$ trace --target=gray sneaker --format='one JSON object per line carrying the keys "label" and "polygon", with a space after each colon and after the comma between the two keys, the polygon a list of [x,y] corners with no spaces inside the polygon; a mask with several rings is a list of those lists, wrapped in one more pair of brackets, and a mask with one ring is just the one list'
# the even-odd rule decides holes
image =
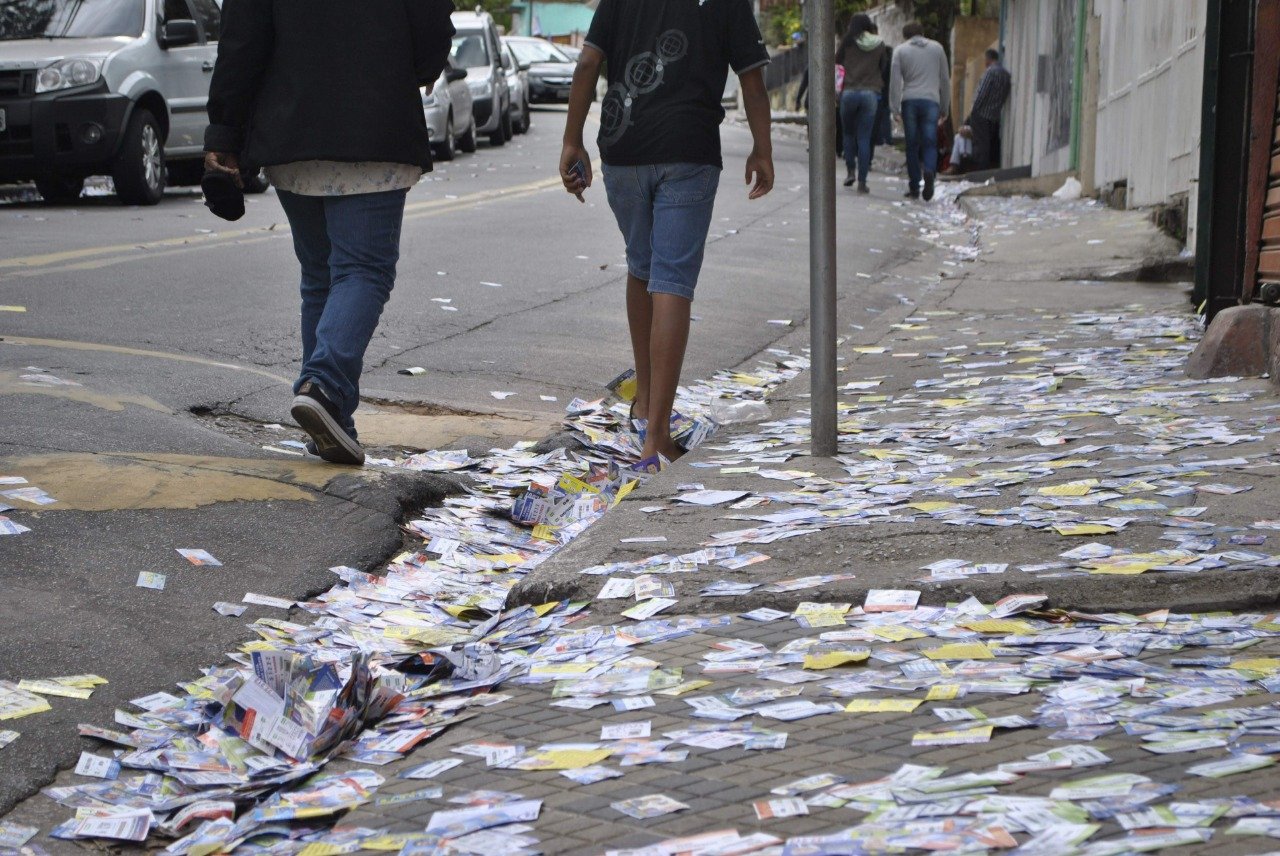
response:
{"label": "gray sneaker", "polygon": [[331,463],[360,466],[364,464],[365,456],[364,451],[358,442],[349,436],[339,423],[337,409],[314,383],[307,381],[300,388],[292,403],[291,416],[310,437],[320,458]]}

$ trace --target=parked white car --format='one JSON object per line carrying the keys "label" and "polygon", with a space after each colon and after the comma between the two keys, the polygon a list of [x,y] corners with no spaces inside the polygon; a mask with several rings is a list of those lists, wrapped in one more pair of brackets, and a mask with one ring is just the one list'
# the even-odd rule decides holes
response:
{"label": "parked white car", "polygon": [[[47,202],[77,199],[88,175],[111,174],[119,198],[126,203],[150,205],[160,202],[166,183],[193,184],[200,180],[208,90],[221,28],[221,0],[3,0],[0,4],[0,181],[33,181]],[[247,183],[250,193],[266,190],[266,180],[260,173]]]}
{"label": "parked white car", "polygon": [[503,66],[506,73],[511,103],[512,128],[515,134],[524,134],[529,130],[531,123],[527,74],[526,70],[520,66],[513,51],[504,37],[502,46]]}
{"label": "parked white car", "polygon": [[472,96],[467,82],[467,71],[448,66],[430,91],[422,90],[422,102],[434,157],[441,161],[452,161],[458,151],[469,153],[474,152],[477,146],[477,133]]}

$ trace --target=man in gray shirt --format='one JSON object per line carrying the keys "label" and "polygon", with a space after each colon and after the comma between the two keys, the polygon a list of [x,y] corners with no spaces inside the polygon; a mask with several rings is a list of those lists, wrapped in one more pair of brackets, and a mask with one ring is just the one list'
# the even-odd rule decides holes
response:
{"label": "man in gray shirt", "polygon": [[923,177],[923,198],[927,201],[933,197],[938,156],[937,139],[939,120],[948,115],[950,104],[950,77],[949,62],[941,44],[924,36],[922,24],[912,20],[904,26],[903,33],[907,41],[893,52],[890,75],[890,104],[893,111],[901,116],[904,128],[909,185],[907,198],[920,198]]}

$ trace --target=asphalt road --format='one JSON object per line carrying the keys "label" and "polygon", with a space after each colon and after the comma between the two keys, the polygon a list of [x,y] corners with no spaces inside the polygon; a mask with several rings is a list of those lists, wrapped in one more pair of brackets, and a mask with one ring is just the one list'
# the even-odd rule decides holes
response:
{"label": "asphalt road", "polygon": [[[211,217],[193,191],[178,189],[153,208],[123,207],[107,195],[49,207],[18,194],[0,200],[0,476],[22,476],[60,500],[54,505],[8,512],[32,532],[0,538],[0,681],[95,672],[111,680],[88,701],[53,699],[54,712],[1,723],[23,735],[0,753],[0,812],[74,762],[82,747],[74,723],[110,724],[112,708],[190,677],[249,636],[245,622],[283,611],[254,606],[242,619],[224,618],[210,608],[214,600],[239,601],[246,590],[298,599],[331,583],[330,565],[374,566],[399,546],[399,509],[439,496],[448,486],[428,481],[391,483],[261,448],[300,434],[286,423],[290,383],[299,368],[297,271],[286,221],[273,193],[251,198],[245,219],[232,225]],[[410,193],[397,286],[368,354],[363,394],[381,405],[362,408],[361,436],[398,448],[481,446],[545,436],[573,396],[598,397],[602,385],[630,364],[623,301],[623,245],[598,184],[582,205],[561,190],[556,172],[564,112],[536,111],[531,134],[439,167]],[[763,200],[748,202],[741,169],[751,141],[744,127],[726,123],[724,172],[686,360],[686,378],[702,377],[748,360],[788,332],[774,321],[807,317],[807,160],[803,142],[776,140],[777,189]],[[873,271],[916,249],[915,226],[900,215],[899,184],[876,178],[872,198],[841,194],[842,291],[857,295],[860,273]],[[191,568],[173,551],[188,547],[206,548],[225,563],[222,568]],[[134,586],[141,570],[167,574],[164,592]],[[32,366],[79,386],[31,384]],[[424,367],[425,375],[399,375],[406,367]]]}

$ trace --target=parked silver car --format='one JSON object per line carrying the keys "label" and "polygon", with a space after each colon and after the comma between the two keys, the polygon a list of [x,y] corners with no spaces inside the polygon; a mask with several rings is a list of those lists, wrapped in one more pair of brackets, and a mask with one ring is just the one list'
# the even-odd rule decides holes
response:
{"label": "parked silver car", "polygon": [[454,12],[451,17],[456,31],[450,58],[452,65],[468,72],[467,83],[473,97],[473,107],[478,133],[487,134],[492,145],[501,146],[512,137],[510,93],[501,57],[501,47],[496,26],[491,15],[484,12]]}
{"label": "parked silver car", "polygon": [[466,153],[475,152],[477,145],[477,133],[471,92],[467,84],[467,71],[450,67],[446,68],[430,91],[422,89],[422,102],[434,157],[442,161],[452,161],[459,150]]}
{"label": "parked silver car", "polygon": [[511,110],[513,130],[515,134],[524,134],[529,130],[531,123],[531,115],[529,103],[527,71],[521,67],[512,50],[504,37],[502,48],[504,69],[506,73],[511,100]]}
{"label": "parked silver car", "polygon": [[576,63],[559,46],[540,38],[532,37],[509,37],[505,40],[514,53],[520,67],[526,71],[529,89],[530,103],[567,102],[571,86]]}
{"label": "parked silver car", "polygon": [[[0,181],[34,181],[46,202],[77,199],[87,176],[106,173],[113,177],[118,197],[125,203],[152,205],[160,201],[166,183],[199,183],[208,91],[221,25],[220,0],[5,0],[0,5]],[[250,193],[266,190],[266,181],[260,174],[248,183]]]}

